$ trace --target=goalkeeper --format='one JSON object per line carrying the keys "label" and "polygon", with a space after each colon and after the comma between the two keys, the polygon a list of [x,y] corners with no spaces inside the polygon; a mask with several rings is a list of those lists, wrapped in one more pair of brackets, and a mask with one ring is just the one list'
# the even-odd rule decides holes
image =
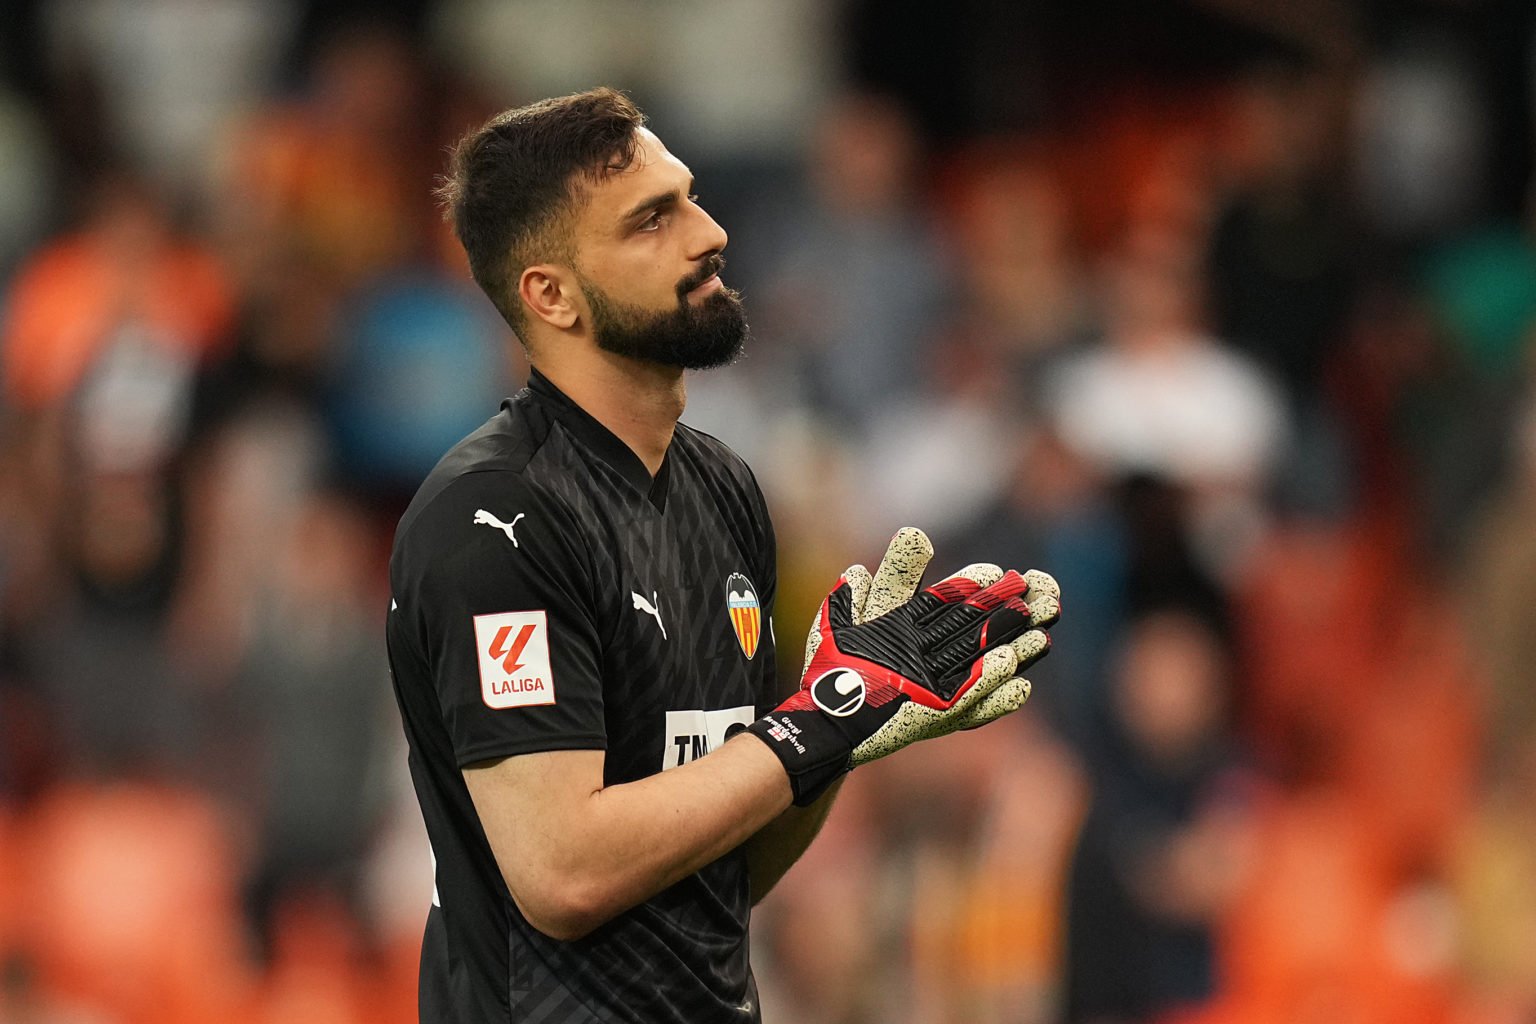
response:
{"label": "goalkeeper", "polygon": [[697,202],[691,176],[621,93],[597,90],[505,112],[459,143],[444,195],[476,280],[519,336],[532,367],[528,386],[434,468],[398,525],[390,568],[389,659],[415,786],[434,854],[435,886],[421,951],[420,1018],[428,1024],[760,1021],[748,950],[749,911],[808,846],[847,772],[917,741],[982,725],[1019,707],[1030,693],[1022,672],[1047,651],[1060,597],[1051,577],[978,564],[919,589],[932,550],[920,530],[901,530],[875,573],[851,566],[828,595],[811,630],[800,687],[780,704],[771,617],[776,588],[776,546],[764,499],[748,469],[727,446],[682,424],[685,371],[725,364],[740,352],[748,331],[738,296],[721,282],[726,235]]}

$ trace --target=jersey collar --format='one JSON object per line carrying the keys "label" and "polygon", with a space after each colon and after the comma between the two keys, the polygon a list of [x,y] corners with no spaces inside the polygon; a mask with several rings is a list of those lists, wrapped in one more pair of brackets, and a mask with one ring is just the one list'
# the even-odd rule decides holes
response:
{"label": "jersey collar", "polygon": [[664,511],[670,473],[671,445],[653,480],[642,461],[629,446],[578,405],[536,369],[530,369],[527,389],[551,409],[559,422],[586,445],[658,509]]}

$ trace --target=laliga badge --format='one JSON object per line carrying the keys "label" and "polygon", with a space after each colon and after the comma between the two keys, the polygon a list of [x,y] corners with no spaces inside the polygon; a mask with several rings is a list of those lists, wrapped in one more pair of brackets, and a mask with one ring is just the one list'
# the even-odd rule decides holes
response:
{"label": "laliga badge", "polygon": [[556,704],[550,658],[547,617],[545,610],[532,610],[473,616],[483,701],[486,706],[497,710],[518,707]]}

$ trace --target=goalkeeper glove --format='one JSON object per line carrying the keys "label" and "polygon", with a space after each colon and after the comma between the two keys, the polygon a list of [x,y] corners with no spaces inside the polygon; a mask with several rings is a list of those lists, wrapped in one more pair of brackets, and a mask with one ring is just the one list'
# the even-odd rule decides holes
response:
{"label": "goalkeeper glove", "polygon": [[[855,622],[869,622],[911,599],[933,554],[932,544],[922,530],[906,526],[893,537],[887,552],[872,580],[863,565],[854,565],[844,572],[854,596]],[[933,738],[961,729],[975,729],[1020,708],[1030,695],[1030,681],[1017,677],[1008,680],[962,718],[936,717],[930,721],[930,730],[912,740]],[[1059,586],[1052,576],[1036,569],[1023,574],[1029,586],[1024,599],[1031,613],[1031,629],[1043,630],[1055,625],[1061,611]],[[1024,637],[1013,644],[1020,660],[1014,672],[1021,673],[1050,650],[1043,637]],[[1003,570],[992,563],[971,564],[957,573],[985,588],[1003,577]],[[867,756],[855,761],[854,767],[892,752],[896,747],[877,752],[877,745],[870,745],[861,752]],[[808,668],[821,635],[814,625],[808,639],[805,663]]]}
{"label": "goalkeeper glove", "polygon": [[[848,770],[921,739],[978,726],[1020,706],[1029,694],[1029,683],[1013,675],[1020,662],[1033,663],[1049,649],[1048,635],[1035,623],[1050,624],[1060,610],[1053,583],[1046,574],[1034,574],[1043,591],[1034,610],[1024,599],[1031,583],[1016,572],[1003,573],[992,566],[973,566],[907,600],[932,550],[919,530],[903,530],[898,536],[874,580],[862,567],[852,567],[825,600],[812,630],[801,688],[775,710],[747,728],[772,748],[787,770],[797,806],[810,804]],[[894,606],[877,617],[869,618],[871,599]]]}

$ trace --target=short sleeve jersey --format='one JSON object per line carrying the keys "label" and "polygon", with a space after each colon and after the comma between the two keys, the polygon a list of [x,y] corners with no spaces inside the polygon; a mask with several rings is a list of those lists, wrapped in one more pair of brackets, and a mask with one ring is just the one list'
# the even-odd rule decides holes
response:
{"label": "short sleeve jersey", "polygon": [[746,465],[720,441],[680,424],[654,480],[631,449],[537,373],[491,420],[448,453],[425,481],[398,526],[390,568],[392,599],[387,629],[390,665],[408,744],[411,773],[433,850],[436,882],[422,951],[420,1009],[423,1024],[627,1022],[649,1024],[757,1021],[761,1017],[748,957],[749,892],[744,852],[738,849],[572,943],[553,940],[531,927],[512,901],[463,781],[463,767],[508,756],[567,749],[604,749],[604,785],[628,783],[701,757],[722,743],[730,726],[749,723],[775,704],[771,613],[776,586],[774,538],[762,495]]}

